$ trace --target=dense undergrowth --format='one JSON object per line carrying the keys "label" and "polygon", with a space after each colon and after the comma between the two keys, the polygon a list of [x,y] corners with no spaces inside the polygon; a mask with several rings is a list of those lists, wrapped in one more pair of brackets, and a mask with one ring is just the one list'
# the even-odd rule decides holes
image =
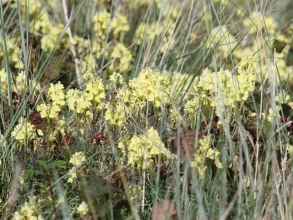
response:
{"label": "dense undergrowth", "polygon": [[292,207],[293,105],[292,97],[293,85],[292,71],[293,59],[293,26],[290,14],[293,6],[290,0],[267,1],[231,0],[103,0],[67,0],[22,0],[16,1],[2,0],[1,13],[0,87],[1,99],[0,124],[0,215],[4,219],[292,219]]}

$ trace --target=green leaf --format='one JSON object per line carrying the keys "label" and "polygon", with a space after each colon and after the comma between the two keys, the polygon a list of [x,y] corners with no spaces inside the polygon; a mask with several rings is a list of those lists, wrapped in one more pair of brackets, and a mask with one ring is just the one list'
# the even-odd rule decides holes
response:
{"label": "green leaf", "polygon": [[58,167],[56,168],[61,168],[65,166],[66,164],[67,163],[63,160],[57,160],[49,164],[49,168]]}
{"label": "green leaf", "polygon": [[37,163],[42,167],[46,169],[48,168],[48,166],[45,161],[41,160],[38,160]]}
{"label": "green leaf", "polygon": [[27,170],[25,170],[24,175],[26,177],[30,179],[31,179],[36,176],[41,175],[44,173],[42,172],[37,170],[29,169]]}
{"label": "green leaf", "polygon": [[88,181],[84,183],[84,184],[79,192],[80,197],[85,200],[97,198],[101,198],[101,196],[103,196],[107,194],[112,194],[117,192],[119,190],[115,187],[109,182],[100,177],[91,177]]}

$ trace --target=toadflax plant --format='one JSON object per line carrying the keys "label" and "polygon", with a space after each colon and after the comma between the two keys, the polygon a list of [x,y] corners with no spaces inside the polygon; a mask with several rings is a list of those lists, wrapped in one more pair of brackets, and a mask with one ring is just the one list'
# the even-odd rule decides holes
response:
{"label": "toadflax plant", "polygon": [[290,15],[291,1],[274,2],[224,0],[134,0],[108,1],[104,0],[70,1],[21,0],[17,1],[2,0],[0,8],[1,35],[0,44],[0,95],[0,216],[4,219],[154,219],[292,219],[292,158],[293,146],[292,57],[292,38],[293,28]]}

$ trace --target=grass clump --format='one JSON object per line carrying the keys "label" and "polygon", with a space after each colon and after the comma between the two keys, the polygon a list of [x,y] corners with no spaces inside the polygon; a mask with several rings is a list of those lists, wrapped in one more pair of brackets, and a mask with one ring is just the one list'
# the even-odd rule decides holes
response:
{"label": "grass clump", "polygon": [[24,0],[13,1],[7,0],[1,2],[0,92],[1,96],[0,127],[0,216],[4,219],[260,219],[291,219],[292,211],[293,104],[292,99],[292,41],[293,27],[289,12],[293,5],[289,0],[281,3],[237,0],[225,1],[178,0],[68,1]]}

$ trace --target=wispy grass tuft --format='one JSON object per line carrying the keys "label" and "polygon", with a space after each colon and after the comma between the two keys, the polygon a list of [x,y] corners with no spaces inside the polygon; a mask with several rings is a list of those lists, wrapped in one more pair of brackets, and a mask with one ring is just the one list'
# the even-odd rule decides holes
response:
{"label": "wispy grass tuft", "polygon": [[0,217],[12,219],[36,218],[41,219],[260,219],[290,219],[292,214],[292,156],[293,152],[292,51],[293,26],[290,15],[291,1],[203,0],[162,0],[84,1],[2,0],[0,10],[1,27],[0,74],[1,109],[0,114]]}

